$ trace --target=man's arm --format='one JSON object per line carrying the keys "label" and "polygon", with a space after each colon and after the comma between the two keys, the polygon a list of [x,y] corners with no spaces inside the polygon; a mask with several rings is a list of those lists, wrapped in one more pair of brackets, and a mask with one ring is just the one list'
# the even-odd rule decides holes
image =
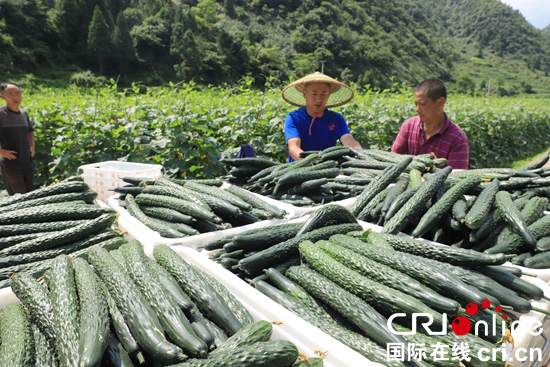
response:
{"label": "man's arm", "polygon": [[362,149],[362,148],[359,142],[356,141],[351,134],[345,134],[340,137],[340,141],[342,144],[342,145],[350,147],[356,149]]}
{"label": "man's arm", "polygon": [[288,145],[290,156],[296,161],[301,160],[300,153],[304,151],[301,148],[301,139],[299,138],[292,138],[288,140]]}
{"label": "man's arm", "polygon": [[28,134],[28,136],[30,148],[31,157],[34,157],[35,153],[35,138],[34,131],[30,131]]}
{"label": "man's arm", "polygon": [[408,147],[407,138],[408,140],[407,134],[403,126],[404,125],[402,125],[395,140],[392,145],[391,150],[392,152],[401,154],[405,154],[408,152],[407,145]]}

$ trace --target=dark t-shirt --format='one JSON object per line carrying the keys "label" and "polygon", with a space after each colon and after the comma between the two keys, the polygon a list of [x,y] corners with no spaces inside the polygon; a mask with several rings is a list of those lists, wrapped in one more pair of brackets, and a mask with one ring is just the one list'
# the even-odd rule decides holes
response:
{"label": "dark t-shirt", "polygon": [[18,168],[25,168],[32,165],[28,133],[34,131],[27,112],[21,108],[19,112],[13,112],[5,106],[0,108],[0,148],[10,150],[17,151],[17,159],[13,160],[9,160],[0,156],[0,165],[7,167]]}

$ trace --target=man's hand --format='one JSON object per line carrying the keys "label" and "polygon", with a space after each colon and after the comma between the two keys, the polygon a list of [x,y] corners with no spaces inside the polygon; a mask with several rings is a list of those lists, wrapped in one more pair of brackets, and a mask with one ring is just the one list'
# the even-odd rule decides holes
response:
{"label": "man's hand", "polygon": [[1,156],[9,160],[13,160],[17,159],[17,151],[2,149],[0,149],[0,156]]}

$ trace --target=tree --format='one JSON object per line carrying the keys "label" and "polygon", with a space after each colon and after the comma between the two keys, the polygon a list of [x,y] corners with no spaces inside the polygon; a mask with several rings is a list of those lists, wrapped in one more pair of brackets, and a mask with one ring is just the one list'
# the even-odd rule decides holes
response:
{"label": "tree", "polygon": [[234,0],[224,0],[224,10],[228,17],[232,18],[236,18],[237,16],[237,15],[234,4]]}
{"label": "tree", "polygon": [[125,76],[128,68],[129,63],[137,60],[137,52],[134,46],[132,37],[128,28],[127,22],[123,12],[120,12],[117,17],[115,29],[113,33],[113,40],[117,53],[117,59],[120,72]]}
{"label": "tree", "polygon": [[111,42],[110,35],[110,31],[102,12],[98,6],[95,6],[94,13],[89,27],[88,38],[87,42],[89,51],[95,55],[100,65],[100,74],[103,74],[103,62],[106,58],[111,48],[110,46]]}
{"label": "tree", "polygon": [[56,7],[55,23],[58,29],[61,42],[61,46],[63,49],[68,51],[75,50],[81,42],[79,35],[80,31],[80,21],[78,15],[80,11],[78,6],[76,0],[58,0]]}
{"label": "tree", "polygon": [[475,91],[475,83],[469,74],[465,73],[460,75],[457,81],[456,86],[458,92],[460,93],[469,94],[473,94]]}
{"label": "tree", "polygon": [[193,80],[198,81],[202,76],[202,71],[203,65],[202,56],[197,46],[193,29],[191,18],[195,18],[193,12],[185,12],[181,7],[176,11],[175,22],[172,31],[170,53],[178,59],[178,63],[174,66],[177,76],[181,78],[185,81]]}

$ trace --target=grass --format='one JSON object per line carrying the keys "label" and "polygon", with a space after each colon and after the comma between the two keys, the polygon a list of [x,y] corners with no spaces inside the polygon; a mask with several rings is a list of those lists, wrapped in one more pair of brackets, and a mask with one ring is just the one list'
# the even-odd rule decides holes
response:
{"label": "grass", "polygon": [[535,161],[540,159],[547,154],[548,154],[548,150],[545,151],[540,153],[534,156],[525,158],[526,159],[519,160],[513,163],[511,168],[518,169],[523,167]]}

